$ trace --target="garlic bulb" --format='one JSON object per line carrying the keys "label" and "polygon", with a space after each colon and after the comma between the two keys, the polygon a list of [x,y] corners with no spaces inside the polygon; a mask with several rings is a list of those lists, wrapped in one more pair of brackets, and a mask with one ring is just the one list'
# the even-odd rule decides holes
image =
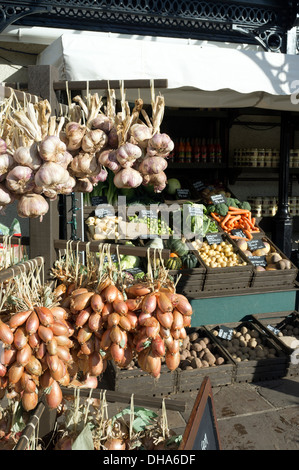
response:
{"label": "garlic bulb", "polygon": [[33,143],[31,146],[27,147],[20,147],[15,150],[13,158],[19,165],[23,165],[28,167],[35,171],[36,170],[40,167],[43,162],[42,158],[40,156],[37,143]]}
{"label": "garlic bulb", "polygon": [[143,148],[145,148],[148,146],[148,142],[152,137],[152,129],[150,129],[147,125],[143,124],[134,124],[130,129],[130,137],[131,135],[130,141]]}
{"label": "garlic bulb", "polygon": [[47,162],[57,162],[62,156],[65,153],[66,149],[66,145],[58,138],[60,137],[50,135],[45,138],[40,142],[39,147],[39,152],[42,159]]}
{"label": "garlic bulb", "polygon": [[89,179],[93,185],[97,185],[99,182],[103,182],[106,181],[107,177],[108,177],[108,173],[105,167],[102,167],[100,171],[97,175],[93,176],[92,175]]}
{"label": "garlic bulb", "polygon": [[149,140],[147,148],[147,156],[156,156],[167,157],[169,154],[174,148],[174,143],[168,135],[164,133],[163,134],[157,133]]}
{"label": "garlic bulb", "polygon": [[109,134],[113,126],[113,123],[111,119],[107,116],[103,114],[99,114],[96,118],[92,120],[91,124],[91,128],[94,129],[99,129],[103,130],[106,134]]}
{"label": "garlic bulb", "polygon": [[34,174],[33,170],[28,167],[24,166],[15,166],[6,176],[6,186],[9,190],[18,194],[24,194],[28,192],[32,191],[35,186],[35,181]]}
{"label": "garlic bulb", "polygon": [[68,140],[67,149],[71,151],[72,150],[77,150],[81,148],[82,140],[84,136],[86,131],[86,127],[75,122],[70,122],[66,125],[65,132],[66,136]]}
{"label": "garlic bulb", "polygon": [[126,142],[126,143],[120,146],[117,151],[117,159],[120,164],[123,168],[128,168],[132,166],[135,161],[136,160],[141,157],[142,153],[142,151],[139,146],[136,145],[129,142]]}
{"label": "garlic bulb", "polygon": [[79,155],[75,156],[72,161],[70,165],[71,170],[74,174],[76,176],[84,178],[84,177],[93,176],[99,173],[100,169],[101,169],[99,164],[98,159],[95,154],[92,154],[81,152],[80,151]]}
{"label": "garlic bulb", "polygon": [[167,168],[168,165],[166,159],[162,157],[158,157],[156,156],[154,157],[146,157],[141,163],[138,169],[143,175],[148,175],[157,174],[163,171]]}
{"label": "garlic bulb", "polygon": [[7,144],[6,144],[5,140],[4,140],[0,138],[0,154],[5,154],[7,151]]}
{"label": "garlic bulb", "polygon": [[14,202],[15,199],[13,194],[2,184],[0,182],[0,206],[5,206]]}
{"label": "garlic bulb", "polygon": [[119,144],[118,134],[117,132],[117,128],[115,127],[113,127],[109,133],[108,136],[108,146],[113,149],[117,149]]}
{"label": "garlic bulb", "polygon": [[88,131],[84,136],[82,140],[82,144],[81,146],[83,151],[85,152],[94,153],[101,150],[102,149],[107,145],[108,139],[108,138],[106,134],[103,130],[99,129],[95,129],[95,130]]}
{"label": "garlic bulb", "polygon": [[69,165],[72,161],[73,160],[73,156],[67,151],[63,153],[65,154],[61,154],[61,158],[58,159],[57,162],[59,164],[65,168],[66,169],[67,169]]}
{"label": "garlic bulb", "polygon": [[67,182],[69,178],[69,172],[64,168],[60,164],[52,162],[47,162],[42,165],[35,175],[35,182],[36,186],[42,188],[47,187],[51,187],[58,184],[63,184]]}
{"label": "garlic bulb", "polygon": [[12,156],[6,153],[2,153],[4,154],[0,154],[0,176],[2,176],[9,172],[13,167],[15,164],[15,162]]}
{"label": "garlic bulb", "polygon": [[78,178],[76,181],[76,185],[73,190],[75,192],[79,192],[90,193],[94,190],[92,182],[87,178]]}
{"label": "garlic bulb", "polygon": [[117,188],[135,188],[141,185],[141,184],[143,180],[142,175],[137,171],[131,168],[124,168],[115,175],[114,179],[114,183]]}
{"label": "garlic bulb", "polygon": [[152,185],[154,186],[154,190],[157,194],[158,193],[162,192],[165,188],[167,183],[167,178],[166,174],[162,171],[161,173],[149,175],[145,175],[143,179],[143,185]]}
{"label": "garlic bulb", "polygon": [[76,179],[70,176],[66,183],[62,184],[58,184],[56,187],[56,189],[59,194],[68,195],[72,193],[74,188],[76,185]]}
{"label": "garlic bulb", "polygon": [[100,164],[109,169],[115,173],[119,171],[121,168],[121,166],[117,159],[117,151],[115,150],[105,150],[99,154],[98,160],[99,164]]}
{"label": "garlic bulb", "polygon": [[26,218],[35,218],[39,217],[41,222],[43,217],[47,213],[49,209],[49,205],[44,197],[38,194],[28,194],[22,196],[18,202],[17,210],[19,217]]}

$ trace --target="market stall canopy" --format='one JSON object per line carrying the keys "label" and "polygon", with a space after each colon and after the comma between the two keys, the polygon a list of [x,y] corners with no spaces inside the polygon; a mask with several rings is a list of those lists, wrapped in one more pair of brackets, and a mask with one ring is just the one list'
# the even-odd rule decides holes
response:
{"label": "market stall canopy", "polygon": [[[276,110],[299,111],[299,60],[298,56],[228,47],[213,45],[204,46],[197,45],[187,40],[141,37],[127,39],[111,37],[98,37],[92,34],[82,35],[63,34],[39,55],[37,65],[55,65],[59,70],[61,80],[122,80],[145,79],[168,79],[168,88],[161,90],[169,107],[220,108],[252,107]],[[126,100],[135,101],[138,92],[145,103],[150,103],[150,91],[127,90]]]}

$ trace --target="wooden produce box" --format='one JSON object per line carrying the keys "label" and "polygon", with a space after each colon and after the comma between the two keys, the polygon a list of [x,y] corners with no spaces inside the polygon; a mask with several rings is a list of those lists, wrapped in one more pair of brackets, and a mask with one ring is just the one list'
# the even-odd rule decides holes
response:
{"label": "wooden produce box", "polygon": [[[223,325],[209,325],[205,327],[214,335],[218,331],[218,335],[214,338],[227,352],[231,359],[236,364],[234,382],[239,383],[247,382],[252,383],[261,381],[277,379],[286,376],[288,365],[288,357],[277,343],[275,342],[267,335],[252,321],[246,321],[237,323],[227,323]],[[241,356],[231,349],[235,346],[236,336],[230,336],[234,330],[237,334],[243,332],[242,328],[246,328],[250,333],[253,339],[257,337],[264,352],[266,347],[273,352],[271,357],[263,357],[257,353],[257,346],[253,348],[249,347],[250,353],[243,351]],[[220,337],[222,332],[223,337]],[[255,355],[253,352],[255,349]]]}
{"label": "wooden produce box", "polygon": [[[192,328],[188,329],[188,334],[192,339],[192,334],[197,333],[199,338],[194,340],[191,344],[194,345],[204,338],[208,338],[210,342],[211,353],[219,356],[224,359],[223,363],[219,365],[208,366],[199,368],[185,369],[187,361],[182,358],[178,371],[178,382],[177,393],[187,393],[193,391],[199,390],[203,379],[207,376],[210,378],[212,387],[232,384],[233,380],[235,365],[225,350],[216,342],[211,334],[204,327]],[[201,352],[197,352],[197,356],[198,358]]]}
{"label": "wooden produce box", "polygon": [[234,252],[238,254],[247,264],[243,266],[219,267],[214,268],[207,266],[203,259],[201,257],[201,261],[206,270],[206,274],[203,289],[204,292],[227,293],[238,291],[244,289],[248,289],[251,285],[253,273],[253,266],[248,261],[246,257],[230,238],[225,234],[220,234],[223,241],[228,241],[234,248]]}
{"label": "wooden produce box", "polygon": [[178,373],[176,370],[172,372],[164,365],[162,365],[160,377],[156,379],[139,368],[130,370],[118,368],[112,361],[109,361],[106,369],[110,377],[110,383],[113,383],[112,391],[126,393],[132,393],[140,395],[155,397],[163,397],[177,392]]}
{"label": "wooden produce box", "polygon": [[267,237],[263,236],[262,239],[270,244],[271,248],[275,250],[282,258],[287,260],[291,262],[291,269],[280,270],[270,271],[258,271],[255,267],[253,271],[253,276],[251,284],[251,287],[256,288],[265,288],[263,289],[272,288],[293,288],[298,274],[298,269],[276,245]]}
{"label": "wooden produce box", "polygon": [[299,375],[299,364],[292,363],[291,358],[292,354],[296,355],[293,349],[289,347],[282,341],[281,336],[293,336],[299,341],[299,313],[296,311],[287,311],[285,312],[278,312],[258,314],[252,315],[253,320],[285,353],[289,359],[287,372],[286,376],[289,377]]}
{"label": "wooden produce box", "polygon": [[178,280],[176,288],[176,292],[185,296],[190,299],[195,299],[200,298],[200,294],[202,293],[206,274],[206,270],[197,251],[191,251],[197,257],[199,265],[195,268],[191,269],[169,270],[169,275],[173,277],[174,281]]}

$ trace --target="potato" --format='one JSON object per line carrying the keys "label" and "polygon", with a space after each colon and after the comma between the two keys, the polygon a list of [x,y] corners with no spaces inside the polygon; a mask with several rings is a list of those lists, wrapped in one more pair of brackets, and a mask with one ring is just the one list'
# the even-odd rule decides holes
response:
{"label": "potato", "polygon": [[203,355],[203,360],[208,362],[209,366],[213,365],[216,361],[216,359],[214,355],[209,352],[206,352],[204,356]]}
{"label": "potato", "polygon": [[202,363],[200,359],[198,358],[194,358],[191,363],[191,366],[193,369],[197,369],[202,367]]}
{"label": "potato", "polygon": [[277,270],[276,265],[272,264],[268,264],[267,268],[266,266],[266,271],[275,271]]}
{"label": "potato", "polygon": [[246,326],[242,326],[240,332],[241,330],[242,335],[246,334],[248,332],[248,328]]}
{"label": "potato", "polygon": [[266,256],[266,260],[268,264],[274,264],[281,260],[282,260],[282,258],[280,254],[276,252],[275,252]]}
{"label": "potato", "polygon": [[281,259],[283,260],[278,261],[275,265],[278,270],[283,270],[287,269],[286,266],[285,260]]}
{"label": "potato", "polygon": [[258,344],[255,338],[253,338],[249,341],[248,345],[252,348],[253,348],[257,347],[257,343]]}
{"label": "potato", "polygon": [[202,367],[209,367],[209,363],[205,360],[202,360],[201,363],[202,363]]}
{"label": "potato", "polygon": [[194,332],[189,335],[189,340],[192,342],[196,341],[199,337],[199,336],[198,332]]}
{"label": "potato", "polygon": [[254,256],[266,256],[267,254],[266,249],[262,248],[263,249],[258,249],[253,251],[252,254]]}
{"label": "potato", "polygon": [[191,346],[191,351],[195,351],[198,352],[202,350],[203,349],[201,345],[198,343],[193,343]]}
{"label": "potato", "polygon": [[244,240],[238,240],[236,243],[239,249],[244,252],[245,251],[247,250],[248,246],[246,241]]}

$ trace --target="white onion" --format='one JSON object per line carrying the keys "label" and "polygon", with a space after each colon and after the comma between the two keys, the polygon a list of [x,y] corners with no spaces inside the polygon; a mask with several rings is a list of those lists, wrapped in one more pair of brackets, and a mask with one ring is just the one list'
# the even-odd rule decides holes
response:
{"label": "white onion", "polygon": [[81,145],[84,152],[94,153],[101,150],[102,149],[107,145],[108,139],[107,135],[106,134],[103,130],[99,129],[95,129],[95,130],[88,131],[84,136],[82,140],[82,145]]}
{"label": "white onion", "polygon": [[67,170],[57,163],[51,162],[47,162],[42,165],[35,175],[35,183],[37,187],[50,187],[59,184],[63,184],[67,182],[69,178],[69,174]]}
{"label": "white onion", "polygon": [[14,202],[15,199],[13,195],[4,185],[0,183],[0,206],[5,206]]}
{"label": "white onion", "polygon": [[4,154],[0,154],[0,176],[2,176],[9,172],[13,167],[15,164],[15,162],[12,156],[6,153],[2,153]]}
{"label": "white onion", "polygon": [[126,143],[122,145],[118,148],[116,156],[118,161],[123,168],[128,168],[132,166],[135,161],[136,160],[140,158],[142,154],[142,151],[139,146],[136,145],[129,142],[126,142]]}
{"label": "white onion", "polygon": [[143,160],[139,166],[138,170],[144,175],[148,175],[157,174],[163,171],[167,168],[167,162],[165,158],[156,156],[154,157],[147,157]]}
{"label": "white onion", "polygon": [[39,154],[38,146],[36,142],[29,147],[20,147],[15,150],[13,158],[19,165],[23,165],[28,167],[32,169],[32,170],[36,170],[40,167],[43,162]]}
{"label": "white onion", "polygon": [[24,194],[28,192],[32,191],[35,186],[34,174],[33,170],[26,166],[16,166],[7,174],[6,179],[6,185],[9,190],[18,194]]}
{"label": "white onion", "polygon": [[132,141],[138,145],[143,148],[147,148],[148,142],[152,137],[152,131],[149,127],[144,124],[134,124],[130,129],[131,141]]}
{"label": "white onion", "polygon": [[157,133],[149,140],[147,150],[147,156],[159,156],[164,157],[168,156],[170,152],[174,149],[174,143],[168,135],[164,133],[160,134],[161,133]]}
{"label": "white onion", "polygon": [[143,180],[142,175],[137,171],[131,168],[125,168],[120,171],[115,175],[114,179],[114,183],[117,188],[135,188],[141,185],[141,184]]}
{"label": "white onion", "polygon": [[19,217],[26,218],[35,218],[40,217],[40,220],[42,220],[43,216],[49,211],[49,206],[46,200],[43,196],[36,194],[28,194],[22,196],[18,202],[17,210]]}
{"label": "white onion", "polygon": [[62,142],[59,137],[55,136],[47,136],[40,142],[39,147],[39,153],[42,159],[47,162],[56,162],[61,159],[64,154],[66,151],[66,147],[65,143]]}

